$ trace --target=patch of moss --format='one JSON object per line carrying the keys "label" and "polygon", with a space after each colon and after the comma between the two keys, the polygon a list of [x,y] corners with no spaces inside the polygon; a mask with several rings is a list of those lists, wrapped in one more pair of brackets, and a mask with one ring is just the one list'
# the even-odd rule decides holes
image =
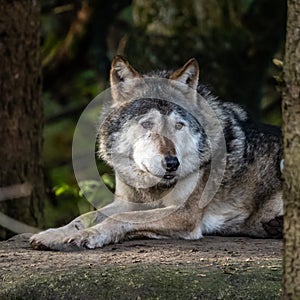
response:
{"label": "patch of moss", "polygon": [[0,294],[0,299],[106,299],[161,299],[165,300],[172,299],[244,299],[280,299],[281,291],[281,270],[258,266],[246,268],[233,267],[211,270],[202,268],[154,265],[136,265],[136,266],[84,268],[61,271],[55,271],[42,275],[37,273],[2,290]]}

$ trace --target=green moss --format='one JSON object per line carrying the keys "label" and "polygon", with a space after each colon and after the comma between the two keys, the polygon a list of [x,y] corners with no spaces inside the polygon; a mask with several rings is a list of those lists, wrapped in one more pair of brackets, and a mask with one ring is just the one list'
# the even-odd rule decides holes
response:
{"label": "green moss", "polygon": [[136,266],[84,268],[64,271],[55,271],[42,275],[37,273],[14,283],[0,292],[0,299],[117,299],[222,299],[280,299],[281,289],[280,291],[281,272],[278,268],[274,269],[266,267],[251,267],[245,268],[233,267],[211,270],[205,268],[145,265],[136,265]]}

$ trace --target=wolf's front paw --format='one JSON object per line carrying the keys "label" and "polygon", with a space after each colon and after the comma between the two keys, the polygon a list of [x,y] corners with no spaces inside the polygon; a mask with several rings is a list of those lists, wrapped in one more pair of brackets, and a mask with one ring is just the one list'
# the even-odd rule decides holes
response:
{"label": "wolf's front paw", "polygon": [[103,233],[99,233],[98,230],[97,230],[93,228],[89,228],[81,231],[68,237],[64,239],[64,243],[70,245],[74,247],[91,249],[100,248],[107,244],[111,242],[111,238]]}
{"label": "wolf's front paw", "polygon": [[63,231],[59,229],[48,229],[48,230],[40,232],[40,233],[34,235],[30,238],[30,242],[31,246],[33,249],[44,250],[66,250],[63,241],[65,237],[65,235]]}

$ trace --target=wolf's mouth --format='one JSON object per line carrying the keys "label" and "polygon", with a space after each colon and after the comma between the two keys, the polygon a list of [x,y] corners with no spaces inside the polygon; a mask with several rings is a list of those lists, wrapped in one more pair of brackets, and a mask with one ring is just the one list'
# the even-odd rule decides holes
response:
{"label": "wolf's mouth", "polygon": [[176,176],[171,174],[166,174],[162,177],[165,179],[170,180],[174,178]]}

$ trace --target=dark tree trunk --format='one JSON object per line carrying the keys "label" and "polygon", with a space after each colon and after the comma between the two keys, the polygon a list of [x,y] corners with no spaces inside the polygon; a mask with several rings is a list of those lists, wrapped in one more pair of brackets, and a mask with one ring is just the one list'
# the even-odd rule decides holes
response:
{"label": "dark tree trunk", "polygon": [[39,25],[40,18],[39,1],[31,0],[14,1],[2,0],[0,4],[0,125],[0,156],[1,160],[0,175],[0,238],[6,238],[16,232],[34,230],[26,225],[36,226],[41,225],[41,215],[44,191],[41,162],[42,142],[42,125],[43,121],[42,114],[41,89],[41,67],[39,53]]}
{"label": "dark tree trunk", "polygon": [[288,7],[287,33],[286,44],[284,67],[285,88],[283,94],[283,114],[284,152],[284,205],[285,209],[284,234],[284,270],[283,289],[284,299],[300,299],[300,183],[300,88],[300,0],[288,0]]}

